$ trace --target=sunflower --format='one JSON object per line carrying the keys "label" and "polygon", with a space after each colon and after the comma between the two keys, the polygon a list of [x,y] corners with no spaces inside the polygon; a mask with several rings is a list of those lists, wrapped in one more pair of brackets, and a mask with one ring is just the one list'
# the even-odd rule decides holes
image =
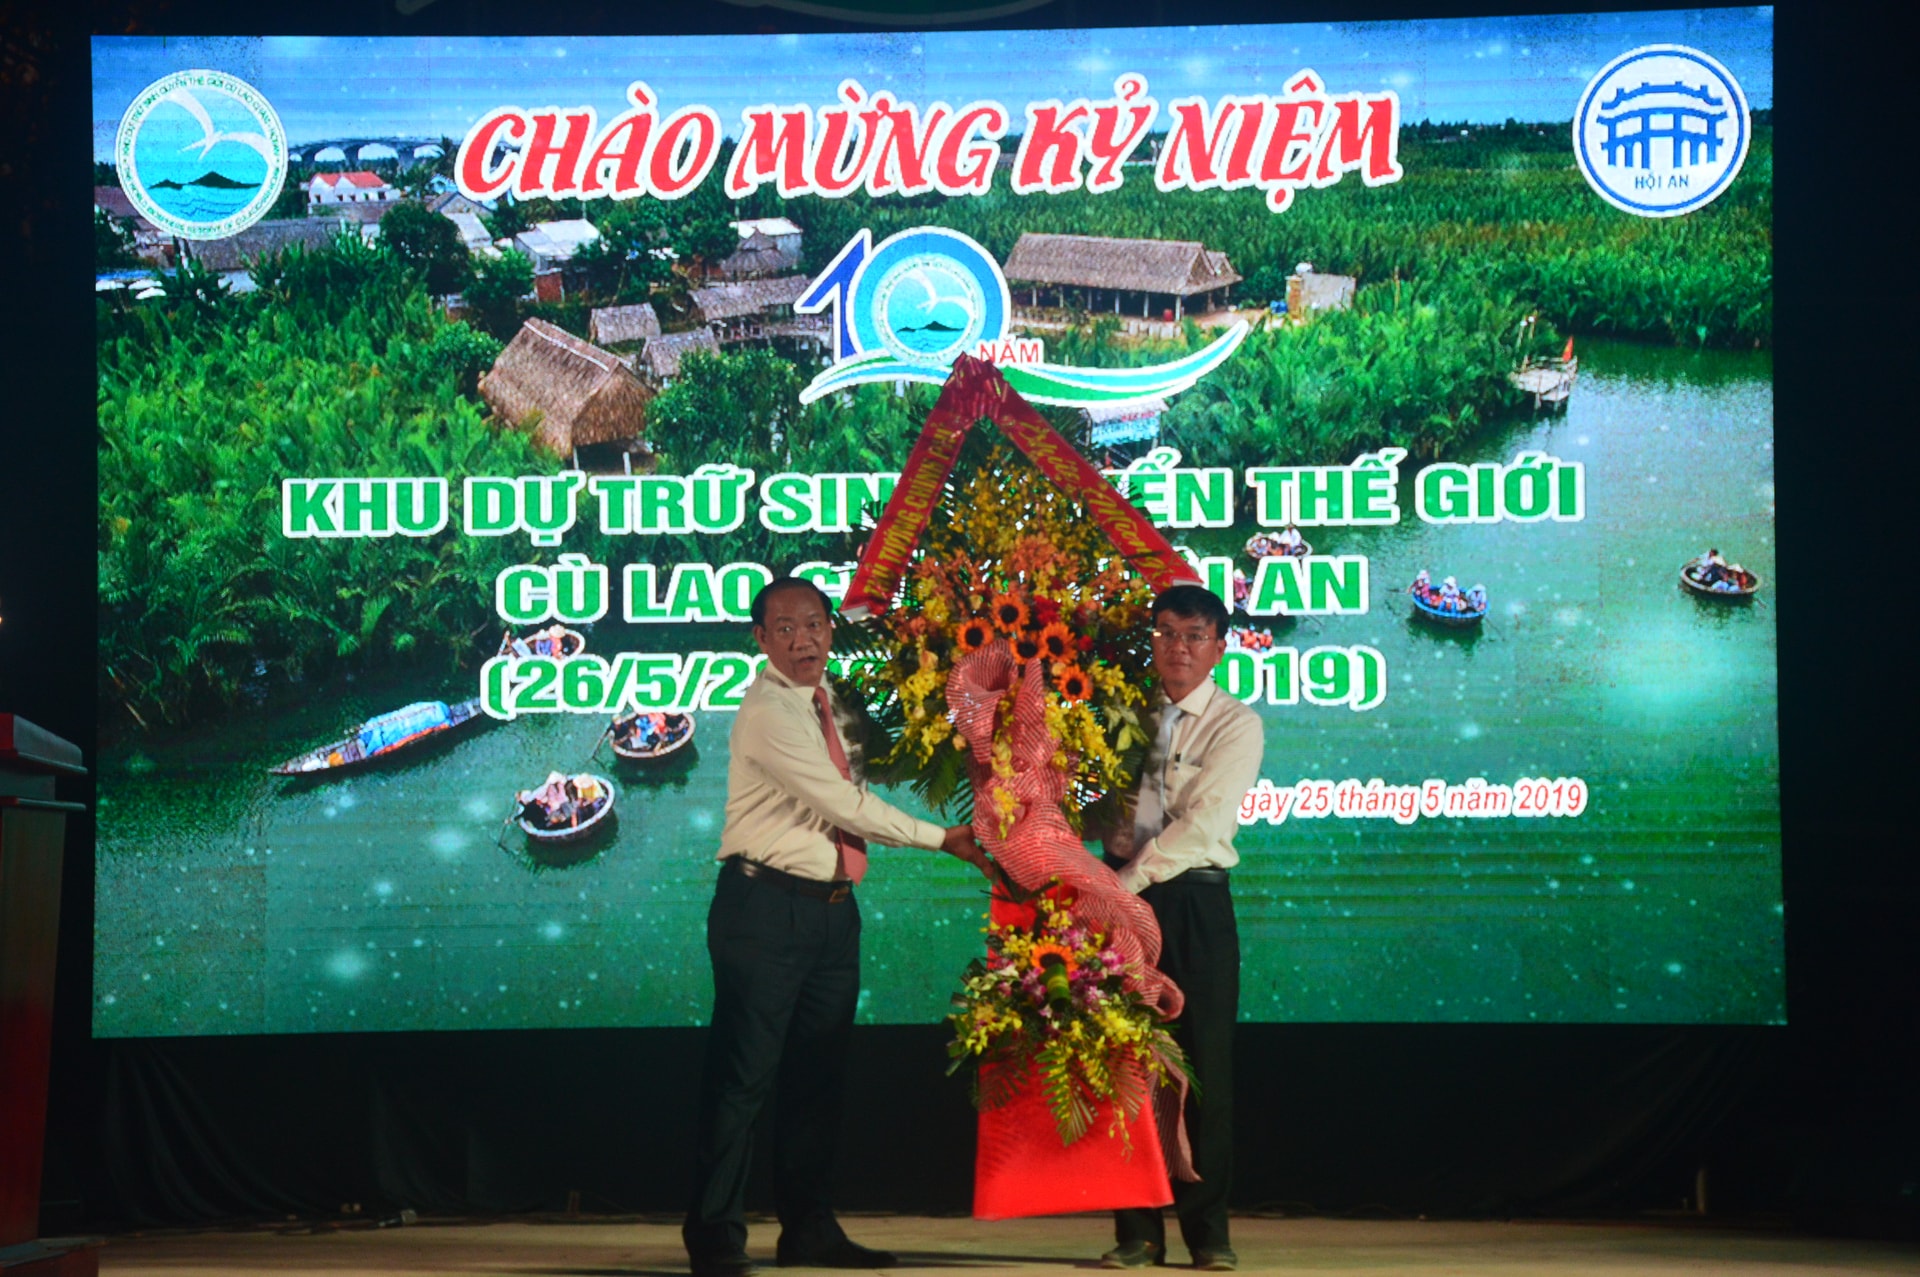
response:
{"label": "sunflower", "polygon": [[1050,660],[1057,661],[1069,660],[1076,647],[1074,636],[1064,623],[1057,621],[1045,627],[1040,633],[1039,639],[1043,651]]}
{"label": "sunflower", "polygon": [[984,646],[994,638],[992,627],[985,617],[971,617],[962,623],[955,632],[956,646],[961,653],[969,653]]}
{"label": "sunflower", "polygon": [[1033,945],[1029,952],[1029,962],[1035,969],[1044,969],[1048,956],[1059,957],[1070,974],[1076,966],[1071,949],[1057,943],[1043,941]]}
{"label": "sunflower", "polygon": [[1076,702],[1088,700],[1092,690],[1092,683],[1087,674],[1076,665],[1068,662],[1061,662],[1054,665],[1055,685],[1063,699]]}
{"label": "sunflower", "polygon": [[1028,620],[1028,610],[1025,603],[1012,594],[1000,594],[995,597],[991,605],[990,614],[994,624],[1002,631],[1009,634],[1018,633],[1026,627]]}

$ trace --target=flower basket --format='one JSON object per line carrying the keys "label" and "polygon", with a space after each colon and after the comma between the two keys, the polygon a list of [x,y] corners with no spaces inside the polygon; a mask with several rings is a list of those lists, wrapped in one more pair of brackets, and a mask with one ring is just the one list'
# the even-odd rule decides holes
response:
{"label": "flower basket", "polygon": [[[1169,1205],[1172,1201],[1169,1177],[1153,1110],[1145,1106],[1131,1122],[1122,1117],[1126,1138],[1113,1135],[1114,1116],[1110,1102],[1097,1105],[1090,1135],[1063,1146],[1037,1075],[1030,1072],[1007,1103],[979,1112],[973,1217],[988,1220]],[[995,899],[991,917],[996,924],[1031,925],[1035,909]],[[1005,1066],[990,1063],[982,1065],[981,1089],[992,1090]]]}
{"label": "flower basket", "polygon": [[[911,783],[931,806],[966,800],[975,835],[994,858],[1010,897],[996,902],[985,955],[969,965],[953,1004],[952,1072],[972,1067],[980,1116],[975,1216],[1002,1218],[1168,1204],[1171,1174],[1194,1178],[1180,1114],[1189,1083],[1188,1064],[1166,1028],[1182,1007],[1181,991],[1157,968],[1161,938],[1151,910],[1084,846],[1082,828],[1111,822],[1147,743],[1138,723],[1152,672],[1146,630],[1153,591],[1192,573],[1150,523],[987,364],[959,360],[863,555],[843,611],[864,622],[866,698],[891,746],[878,756],[875,774]],[[992,420],[1010,449],[969,432],[981,417]]]}
{"label": "flower basket", "polygon": [[1144,1108],[1129,1126],[1127,1142],[1105,1133],[1112,1116],[1110,1105],[1098,1106],[1094,1134],[1063,1147],[1037,1080],[1030,1076],[1011,1102],[979,1113],[973,1216],[978,1219],[990,1220],[1168,1205],[1172,1202],[1170,1183],[1152,1110]]}

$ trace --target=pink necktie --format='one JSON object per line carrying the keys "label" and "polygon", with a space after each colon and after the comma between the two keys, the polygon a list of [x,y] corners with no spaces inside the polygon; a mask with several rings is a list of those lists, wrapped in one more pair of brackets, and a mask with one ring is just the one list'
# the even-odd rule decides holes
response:
{"label": "pink necktie", "polygon": [[[867,870],[866,840],[835,827],[831,835],[838,853],[837,876],[858,884]],[[824,686],[815,686],[814,699],[830,758],[843,778],[851,782],[851,770],[846,754],[834,725],[827,691]]]}

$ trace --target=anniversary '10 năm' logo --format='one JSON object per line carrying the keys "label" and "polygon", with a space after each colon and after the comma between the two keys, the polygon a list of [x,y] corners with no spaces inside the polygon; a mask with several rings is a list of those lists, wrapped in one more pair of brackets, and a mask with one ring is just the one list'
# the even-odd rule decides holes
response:
{"label": "anniversary '10 n\u0103m' logo", "polygon": [[970,355],[998,366],[1010,385],[1032,402],[1076,406],[1152,399],[1183,391],[1224,362],[1247,336],[1249,325],[1241,320],[1203,348],[1180,359],[1154,366],[1108,369],[1046,363],[1041,339],[1010,336],[1013,309],[1005,275],[990,253],[967,235],[941,227],[920,227],[894,234],[875,248],[869,230],[862,230],[846,245],[794,305],[801,314],[834,310],[835,361],[815,377],[799,397],[805,403],[857,384],[888,381],[946,382],[959,355]]}

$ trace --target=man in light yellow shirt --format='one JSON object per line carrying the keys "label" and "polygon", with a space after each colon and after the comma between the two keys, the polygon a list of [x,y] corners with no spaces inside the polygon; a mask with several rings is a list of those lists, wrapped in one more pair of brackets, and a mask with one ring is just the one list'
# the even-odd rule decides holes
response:
{"label": "man in light yellow shirt", "polygon": [[[1186,1108],[1197,1182],[1174,1182],[1174,1208],[1196,1269],[1228,1272],[1238,1265],[1229,1241],[1227,1204],[1232,1172],[1232,1040],[1237,1011],[1241,957],[1227,873],[1240,862],[1233,845],[1242,798],[1258,781],[1264,742],[1263,723],[1254,711],[1214,685],[1212,673],[1224,654],[1229,613],[1218,597],[1200,586],[1179,585],[1162,592],[1153,602],[1152,656],[1161,687],[1152,745],[1143,763],[1132,825],[1107,841],[1107,856],[1123,884],[1152,906],[1163,936],[1160,967],[1182,990],[1187,1000],[1173,1030],[1192,1066],[1197,1086]],[[1101,1261],[1106,1268],[1137,1268],[1166,1262],[1165,1226],[1158,1208],[1116,1212],[1116,1245]]]}
{"label": "man in light yellow shirt", "polygon": [[754,1118],[776,1084],[779,1090],[774,1154],[781,1266],[876,1268],[894,1265],[895,1256],[852,1243],[834,1217],[829,1197],[846,1057],[858,997],[860,918],[853,892],[867,865],[866,840],[945,851],[987,871],[987,858],[964,824],[945,829],[898,810],[864,788],[858,743],[847,739],[847,715],[823,680],[831,644],[830,600],[810,581],[789,577],[766,586],[753,601],[754,635],[769,663],[743,698],[731,734],[726,818],[719,853],[722,867],[707,924],[715,997],[698,1114],[695,1189],[683,1235],[696,1277],[750,1277],[744,1204]]}

